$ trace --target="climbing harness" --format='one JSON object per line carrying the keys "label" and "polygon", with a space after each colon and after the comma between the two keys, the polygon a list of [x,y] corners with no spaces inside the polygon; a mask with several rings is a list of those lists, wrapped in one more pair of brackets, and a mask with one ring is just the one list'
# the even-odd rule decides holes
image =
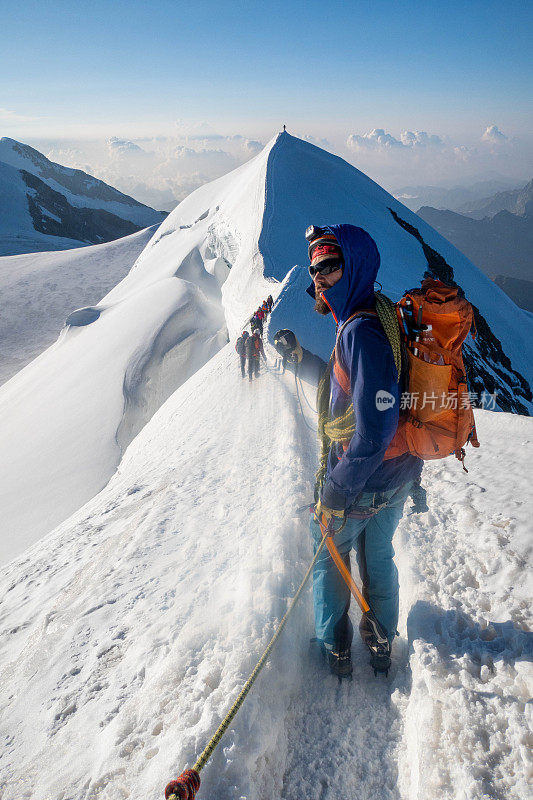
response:
{"label": "climbing harness", "polygon": [[243,703],[285,626],[311,574],[315,564],[327,540],[331,538],[332,531],[325,524],[321,523],[322,537],[311,563],[299,587],[278,627],[253,671],[233,704],[206,747],[195,763],[192,769],[186,769],[177,779],[170,781],[165,790],[165,800],[194,800],[196,794],[200,785],[200,778],[199,774],[209,759]]}

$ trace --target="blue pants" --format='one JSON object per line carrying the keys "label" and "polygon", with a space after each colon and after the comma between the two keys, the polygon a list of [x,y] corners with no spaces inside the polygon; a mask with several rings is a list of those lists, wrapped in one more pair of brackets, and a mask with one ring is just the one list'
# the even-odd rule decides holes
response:
{"label": "blue pants", "polygon": [[[394,552],[392,544],[393,535],[402,516],[404,503],[412,486],[411,481],[398,488],[379,493],[363,493],[357,502],[356,513],[361,513],[361,518],[348,517],[345,527],[334,537],[334,541],[347,566],[350,566],[350,549],[355,548],[365,598],[391,641],[395,636],[398,620],[399,594],[398,572],[393,560]],[[313,571],[314,608],[316,636],[327,645],[344,648],[350,646],[353,632],[348,613],[350,602],[350,591],[325,545]],[[310,527],[314,542],[315,553],[322,537],[319,524],[312,518]],[[366,516],[373,508],[380,508],[371,516]]]}

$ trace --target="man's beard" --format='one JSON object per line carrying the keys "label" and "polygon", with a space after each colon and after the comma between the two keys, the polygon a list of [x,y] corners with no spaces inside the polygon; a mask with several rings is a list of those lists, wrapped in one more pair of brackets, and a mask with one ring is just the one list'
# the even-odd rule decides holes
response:
{"label": "man's beard", "polygon": [[314,310],[318,313],[322,315],[326,315],[332,311],[322,296],[322,293],[316,293],[315,297],[315,301]]}

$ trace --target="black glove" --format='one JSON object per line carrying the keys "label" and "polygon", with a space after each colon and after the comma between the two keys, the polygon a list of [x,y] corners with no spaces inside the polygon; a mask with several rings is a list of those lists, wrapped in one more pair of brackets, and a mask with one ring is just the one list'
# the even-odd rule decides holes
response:
{"label": "black glove", "polygon": [[428,512],[429,508],[427,504],[427,495],[426,491],[422,486],[420,482],[415,482],[412,487],[410,492],[410,496],[413,502],[410,510],[409,515]]}

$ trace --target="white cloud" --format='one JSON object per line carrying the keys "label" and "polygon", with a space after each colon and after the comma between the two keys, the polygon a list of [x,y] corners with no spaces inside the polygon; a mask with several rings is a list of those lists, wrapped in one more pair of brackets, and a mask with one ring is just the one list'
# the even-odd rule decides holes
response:
{"label": "white cloud", "polygon": [[[103,136],[97,139],[88,138],[33,140],[28,142],[53,160],[66,166],[82,169],[151,206],[163,210],[170,210],[196,188],[223,175],[256,155],[263,146],[260,140],[237,133],[222,135],[200,124],[170,136],[132,136],[124,132],[123,136]],[[501,139],[505,135],[495,126],[489,126],[491,140],[487,141],[482,126],[467,140],[411,129],[393,133],[385,128],[376,128],[365,134],[353,134],[346,140],[346,133],[331,134],[328,141],[304,130],[294,134],[346,159],[389,190],[413,184],[447,184],[452,181],[461,184],[484,179],[489,175],[510,178],[533,173],[533,149],[527,140]]]}
{"label": "white cloud", "polygon": [[508,137],[500,131],[496,125],[491,125],[486,128],[481,138],[481,141],[487,143],[494,145],[495,144],[502,144],[508,142]]}
{"label": "white cloud", "polygon": [[107,140],[107,145],[110,151],[114,154],[123,155],[132,153],[139,154],[145,152],[140,146],[131,141],[117,138],[118,137],[112,137]]}
{"label": "white cloud", "polygon": [[369,149],[374,150],[385,149],[389,149],[393,147],[402,146],[401,142],[390,134],[386,133],[384,129],[375,128],[369,133],[361,135],[351,134],[347,140],[347,146],[355,150],[362,150]]}
{"label": "white cloud", "polygon": [[475,153],[474,149],[465,145],[461,145],[453,147],[453,153],[455,156],[457,161],[465,163],[470,160]]}
{"label": "white cloud", "polygon": [[305,134],[295,133],[295,135],[301,138],[310,143],[327,150],[331,150],[332,146],[331,142],[327,138],[321,137],[317,137],[313,135],[309,134]]}
{"label": "white cloud", "polygon": [[533,149],[530,141],[524,138],[519,140],[505,134],[494,124],[465,141],[453,141],[451,137],[428,133],[424,131],[405,130],[397,136],[382,128],[376,128],[368,133],[350,135],[339,152],[352,163],[386,188],[394,188],[415,183],[433,185],[437,183],[448,184],[452,181],[461,184],[485,179],[490,175],[513,180],[533,172]]}
{"label": "white cloud", "polygon": [[444,142],[442,138],[436,135],[431,135],[424,131],[403,131],[400,135],[400,139],[396,138],[391,134],[380,128],[375,128],[371,132],[362,135],[352,134],[348,137],[347,142],[348,147],[356,151],[365,150],[390,150],[394,148],[417,148],[440,147],[444,146]]}
{"label": "white cloud", "polygon": [[204,148],[197,150],[187,146],[177,146],[170,158],[159,167],[172,167],[173,160],[177,161],[175,167],[183,174],[188,174],[199,171],[206,172],[209,174],[213,171],[222,173],[231,169],[235,166],[235,158],[228,152],[219,148],[214,149]]}
{"label": "white cloud", "polygon": [[67,166],[84,170],[144,203],[161,210],[170,210],[196,188],[225,174],[257,154],[264,147],[259,141],[237,134],[228,136],[209,131],[190,130],[184,135],[135,138],[130,139],[114,136],[98,140],[75,140],[59,142],[47,141],[45,149],[40,142],[35,142],[37,149],[44,150],[49,158]]}
{"label": "white cloud", "polygon": [[417,147],[435,147],[439,148],[444,146],[444,141],[440,136],[433,134],[429,134],[424,131],[405,131],[400,134],[401,141],[404,146],[416,148]]}
{"label": "white cloud", "polygon": [[261,142],[254,140],[247,139],[244,143],[244,147],[245,151],[249,153],[252,156],[257,154],[264,148]]}

